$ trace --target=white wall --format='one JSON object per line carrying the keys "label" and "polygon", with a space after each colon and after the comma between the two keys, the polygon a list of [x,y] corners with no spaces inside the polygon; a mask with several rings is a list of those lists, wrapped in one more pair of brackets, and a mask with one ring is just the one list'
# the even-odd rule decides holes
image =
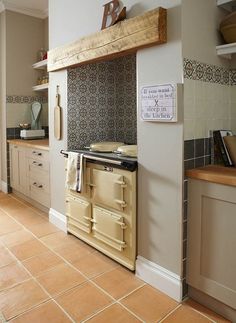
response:
{"label": "white wall", "polygon": [[[182,206],[182,161],[183,139],[183,126],[181,116],[182,105],[180,103],[180,118],[178,124],[165,124],[144,122],[140,122],[140,99],[139,95],[141,86],[158,84],[164,82],[182,83],[181,21],[181,0],[143,0],[138,2],[134,0],[125,0],[129,17],[139,14],[159,6],[169,8],[168,13],[168,44],[139,51],[137,57],[137,73],[138,104],[139,188],[138,204],[139,218],[139,234],[138,245],[139,255],[181,276],[181,240]],[[73,41],[100,30],[102,19],[103,9],[102,5],[108,1],[100,0],[95,2],[71,0],[68,7],[65,0],[49,0],[49,48],[53,48]],[[51,184],[52,208],[61,214],[65,214],[64,197],[64,160],[59,154],[60,149],[66,148],[66,99],[67,95],[66,86],[66,71],[50,73],[50,112],[54,105],[55,89],[57,84],[60,85],[64,115],[64,133],[62,141],[58,142],[52,136],[53,116],[51,111],[50,124]]]}
{"label": "white wall", "polygon": [[[217,83],[216,81],[207,82],[200,79],[185,79],[184,84],[184,139],[187,140],[209,137],[209,130],[220,129],[236,129],[235,116],[235,109],[233,105],[233,98],[231,94],[233,92],[230,85]],[[232,61],[222,58],[216,55],[216,46],[223,43],[218,27],[221,20],[227,13],[222,9],[216,6],[216,0],[183,0],[182,11],[183,15],[182,19],[183,51],[183,57],[189,59],[199,62],[204,64],[214,65],[220,68],[224,68],[226,72],[233,65]]]}

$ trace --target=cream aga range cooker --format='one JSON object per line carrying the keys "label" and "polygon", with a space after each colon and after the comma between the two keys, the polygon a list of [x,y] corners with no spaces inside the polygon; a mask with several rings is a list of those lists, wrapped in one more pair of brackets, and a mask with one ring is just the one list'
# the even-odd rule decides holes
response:
{"label": "cream aga range cooker", "polygon": [[[137,162],[136,158],[120,157],[113,153],[91,152],[87,150],[78,150],[77,153],[83,153],[86,161],[83,171],[83,189],[80,193],[70,190],[66,192],[66,203],[67,231],[89,244],[133,271],[135,269],[136,249],[136,182]],[[67,152],[61,152],[66,156]]]}

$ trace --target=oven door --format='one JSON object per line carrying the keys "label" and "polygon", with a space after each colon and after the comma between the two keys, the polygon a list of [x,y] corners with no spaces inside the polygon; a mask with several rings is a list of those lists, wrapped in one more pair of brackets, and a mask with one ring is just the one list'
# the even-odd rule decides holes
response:
{"label": "oven door", "polygon": [[93,223],[92,230],[93,234],[97,239],[114,248],[122,252],[126,246],[124,239],[124,231],[126,227],[124,220],[122,216],[113,212],[97,207],[93,207],[93,217],[92,221]]}
{"label": "oven door", "polygon": [[67,226],[69,227],[70,225],[74,226],[83,231],[87,233],[91,233],[91,204],[88,202],[79,198],[71,196],[67,196],[66,200],[67,208],[66,214],[67,216]]}
{"label": "oven door", "polygon": [[126,202],[124,200],[124,191],[126,184],[122,175],[101,170],[93,169],[92,172],[92,186],[93,192],[92,197],[94,202],[96,203],[105,205],[106,207],[110,207],[120,211],[123,211],[126,206]]}

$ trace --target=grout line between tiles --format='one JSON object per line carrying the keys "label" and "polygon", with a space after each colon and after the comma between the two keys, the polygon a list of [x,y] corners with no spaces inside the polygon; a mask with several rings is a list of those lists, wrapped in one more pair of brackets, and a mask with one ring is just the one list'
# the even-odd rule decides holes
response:
{"label": "grout line between tiles", "polygon": [[[23,225],[17,220],[14,220],[26,229],[26,231],[27,231],[31,232],[33,236],[43,244],[51,251],[53,252],[69,265],[71,267],[81,274],[86,280],[84,283],[74,286],[73,287],[54,296],[53,297],[57,297],[60,295],[62,295],[70,290],[71,290],[78,287],[78,286],[82,286],[84,284],[89,282],[99,289],[101,291],[104,293],[113,300],[113,304],[117,302],[115,298],[106,291],[103,289],[92,280],[98,276],[95,276],[91,278],[89,278],[80,271],[65,259],[59,254],[52,249],[52,248],[48,246],[36,236],[27,228]],[[102,273],[103,274],[107,273],[115,269],[121,265],[117,264],[117,267],[115,267],[109,270]],[[42,287],[41,285],[31,273],[30,274],[37,283]],[[12,216],[8,213],[6,212],[7,215],[12,218]],[[17,259],[15,255],[14,254],[14,258],[16,258],[19,263],[21,261]],[[130,311],[131,313],[137,317],[135,314]],[[53,299],[52,296],[49,294],[52,299]],[[57,304],[58,305],[59,305],[56,301],[55,299],[54,299]],[[25,267],[23,263],[21,264]],[[45,290],[44,287],[43,290]],[[25,259],[26,260],[29,258]],[[28,272],[27,268],[26,269]],[[1,206],[0,208],[1,210]]]}
{"label": "grout line between tiles", "polygon": [[[92,280],[98,276],[95,276],[91,278],[89,278],[80,271],[59,254],[50,247],[48,246],[42,241],[32,232],[19,221],[13,218],[9,213],[5,211],[5,212],[9,217],[14,219],[17,223],[21,225],[25,230],[30,232],[33,236],[43,244],[51,251],[61,258],[61,259],[71,267],[81,274],[86,280],[84,283],[80,284],[60,293],[61,296],[62,295],[70,290],[77,288],[77,287],[89,282],[100,290],[113,300],[113,304],[117,303],[119,304],[137,318],[143,322],[145,322],[141,319],[137,315],[120,303],[111,295],[105,290],[103,289]],[[115,269],[121,265],[117,264],[117,267],[115,267],[109,270],[102,273],[101,275],[102,275],[111,271]],[[37,283],[42,287],[41,285],[31,273],[30,274]],[[51,296],[49,297],[54,300],[58,306],[60,306],[59,305],[53,297],[47,292],[46,293]],[[133,291],[122,297],[124,298],[133,292]],[[17,262],[21,262],[15,256],[14,254],[14,258],[16,258]],[[139,288],[144,287],[145,283],[144,282],[144,285]],[[23,267],[25,268],[24,264],[22,263]],[[58,297],[59,293],[55,296]],[[25,259],[26,260],[30,258]],[[44,287],[43,290],[45,290]],[[89,318],[90,317],[86,318],[89,319]],[[1,206],[0,209],[1,211]],[[27,268],[26,269],[28,272]]]}
{"label": "grout line between tiles", "polygon": [[117,302],[119,302],[123,300],[125,298],[129,296],[133,293],[137,291],[148,284],[144,283],[143,284],[139,286],[127,294],[118,299]]}
{"label": "grout line between tiles", "polygon": [[[81,322],[85,322],[93,317],[102,312],[106,309],[115,304],[119,304],[121,306],[143,323],[146,323],[141,318],[134,313],[128,308],[120,302],[126,297],[147,284],[145,283],[134,290],[123,296],[117,300],[92,280],[111,271],[115,269],[121,265],[117,264],[117,267],[114,267],[96,276],[89,278],[78,269],[69,262],[45,243],[31,231],[26,227],[18,220],[14,218],[11,214],[0,207],[3,212],[17,223],[22,226],[22,228],[31,233],[35,238],[37,240],[47,247],[47,249],[55,254],[65,262],[65,263],[78,272],[87,280],[81,284],[72,287],[53,296],[50,295],[47,291],[27,269],[22,262],[36,256],[33,256],[22,261],[17,258],[5,244],[4,246],[13,256],[16,260],[16,262],[25,268],[25,269],[36,283],[38,284],[49,297],[50,298],[43,302],[32,307],[26,311],[21,313],[14,317],[14,318],[18,317],[47,302],[52,301],[58,306],[73,323],[76,323],[71,317],[60,305],[55,299],[54,297],[57,297],[87,283],[90,283],[96,287],[102,292],[106,294],[107,296],[113,300],[113,302],[104,308],[95,313],[94,313],[83,321]],[[176,308],[165,316],[160,322],[162,322],[171,314],[183,304],[179,304]],[[200,312],[190,307],[195,311],[210,320],[212,323],[217,323],[211,319]],[[19,200],[14,197],[10,196],[10,197],[25,205],[31,209],[36,211],[23,202]],[[44,217],[38,212],[34,212],[41,217]],[[12,232],[6,233],[6,235],[18,231],[18,230]],[[22,283],[22,282],[14,285],[14,287]],[[55,268],[57,265],[53,267],[49,271]],[[12,288],[12,287],[5,289],[6,290]],[[26,280],[24,281],[30,280],[30,278]],[[52,232],[48,234],[53,234]],[[46,251],[42,253],[46,253]]]}
{"label": "grout line between tiles", "polygon": [[159,323],[163,323],[161,322],[165,321],[165,319],[169,317],[171,315],[179,308],[183,305],[182,304],[178,304],[180,305],[176,305],[178,306],[176,307],[172,310],[159,321],[157,322]]}

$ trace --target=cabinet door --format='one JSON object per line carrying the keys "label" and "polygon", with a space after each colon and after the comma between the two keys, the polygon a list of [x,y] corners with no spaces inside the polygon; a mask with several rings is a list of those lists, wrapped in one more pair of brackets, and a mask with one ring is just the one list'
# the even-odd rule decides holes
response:
{"label": "cabinet door", "polygon": [[10,145],[10,181],[11,187],[17,190],[18,190],[19,186],[19,169],[18,160],[19,162],[18,153],[18,146],[14,145]]}
{"label": "cabinet door", "polygon": [[91,207],[90,203],[82,199],[71,196],[67,196],[66,200],[67,208],[66,206],[66,211],[68,226],[72,225],[78,228],[87,233],[91,233]]}
{"label": "cabinet door", "polygon": [[26,151],[27,150],[23,147],[22,147],[15,145],[10,145],[10,171],[11,187],[15,189],[24,194],[27,194],[28,190],[27,179],[28,175],[27,174]]}
{"label": "cabinet door", "polygon": [[124,249],[126,245],[124,241],[124,231],[126,226],[121,215],[106,210],[98,207],[93,207],[93,218],[92,222],[93,222],[92,230],[95,237],[99,240],[120,251]]}
{"label": "cabinet door", "polygon": [[188,224],[188,244],[187,267],[187,281],[190,285],[235,309],[236,309],[236,282],[235,278],[236,270],[236,259],[235,255],[236,245],[236,236],[235,232],[236,224],[236,187],[234,187],[195,180],[189,180],[189,201]]}
{"label": "cabinet door", "polygon": [[93,169],[92,174],[93,199],[95,203],[102,204],[108,207],[111,207],[118,210],[122,211],[126,207],[126,203],[124,200],[124,188],[126,187],[123,176],[119,174]]}

